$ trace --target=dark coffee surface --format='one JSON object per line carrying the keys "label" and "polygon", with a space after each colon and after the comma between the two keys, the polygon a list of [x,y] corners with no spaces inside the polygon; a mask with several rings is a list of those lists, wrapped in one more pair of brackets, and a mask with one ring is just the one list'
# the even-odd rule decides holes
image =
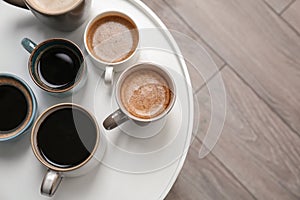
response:
{"label": "dark coffee surface", "polygon": [[54,112],[47,117],[40,126],[37,137],[37,144],[40,151],[45,160],[51,164],[57,167],[63,168],[67,168],[75,166],[81,163],[87,159],[90,155],[94,148],[96,144],[97,136],[97,130],[95,126],[89,116],[82,112],[76,109],[66,108]]}
{"label": "dark coffee surface", "polygon": [[60,47],[53,47],[45,51],[39,60],[38,67],[40,76],[44,83],[49,86],[56,87],[62,87],[74,83],[76,79],[77,74],[81,66],[81,63],[77,56],[73,52],[73,51],[66,48]]}
{"label": "dark coffee surface", "polygon": [[0,85],[0,135],[2,131],[3,132],[12,130],[18,127],[25,119],[27,115],[28,111],[28,105],[26,99],[26,98],[22,92],[17,88],[11,85]]}

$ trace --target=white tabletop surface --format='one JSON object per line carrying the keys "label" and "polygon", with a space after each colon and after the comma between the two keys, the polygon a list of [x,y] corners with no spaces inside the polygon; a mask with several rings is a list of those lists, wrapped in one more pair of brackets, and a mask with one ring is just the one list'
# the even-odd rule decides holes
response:
{"label": "white tabletop surface", "polygon": [[[193,119],[193,102],[190,81],[184,61],[173,54],[178,53],[178,48],[168,33],[154,28],[155,27],[166,28],[153,12],[139,1],[121,0],[94,0],[91,17],[101,12],[109,10],[118,10],[126,13],[135,20],[141,32],[141,46],[140,61],[149,61],[156,62],[166,67],[174,77],[177,84],[178,94],[176,105],[166,120],[163,129],[157,130],[158,134],[154,137],[146,139],[133,138],[126,134],[126,125],[124,130],[117,129],[111,132],[105,132],[109,142],[108,149],[102,162],[96,169],[84,176],[64,179],[57,193],[52,199],[59,200],[63,199],[82,200],[117,200],[121,199],[140,200],[151,200],[164,199],[175,181],[183,165],[192,134]],[[65,98],[59,98],[48,95],[35,86],[28,73],[27,63],[29,55],[22,47],[20,43],[24,37],[28,37],[38,43],[48,38],[59,37],[67,38],[78,44],[84,51],[83,36],[85,24],[74,32],[66,33],[52,30],[39,22],[30,11],[15,7],[0,1],[0,51],[1,57],[0,72],[13,73],[26,81],[35,92],[39,106],[39,114],[52,105],[62,102],[74,102],[82,105],[95,114],[100,126],[104,118],[116,108],[112,92],[103,83],[100,72],[95,69],[88,60],[89,75],[85,88],[73,97]],[[40,195],[39,188],[46,168],[39,163],[31,151],[28,133],[16,140],[0,144],[0,200],[11,200],[28,199],[33,200],[48,199]]]}

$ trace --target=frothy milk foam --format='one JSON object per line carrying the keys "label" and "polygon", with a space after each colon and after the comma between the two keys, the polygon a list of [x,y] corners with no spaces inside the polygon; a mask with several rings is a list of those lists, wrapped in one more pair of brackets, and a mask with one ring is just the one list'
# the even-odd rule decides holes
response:
{"label": "frothy milk foam", "polygon": [[168,84],[164,77],[157,72],[149,69],[138,70],[132,73],[124,80],[121,89],[121,99],[122,103],[127,111],[133,115],[140,118],[145,119],[153,118],[159,115],[164,111],[165,111],[171,101],[172,93],[169,88]]}
{"label": "frothy milk foam", "polygon": [[121,16],[115,15],[110,15],[99,19],[93,23],[89,29],[87,39],[89,48],[92,52],[97,58],[105,62],[113,63],[122,61],[129,57],[135,50],[137,46],[138,40],[138,34],[135,25],[128,20]]}
{"label": "frothy milk foam", "polygon": [[82,0],[28,0],[32,5],[40,10],[47,12],[56,13],[56,12],[60,12],[72,7],[75,3],[76,4]]}

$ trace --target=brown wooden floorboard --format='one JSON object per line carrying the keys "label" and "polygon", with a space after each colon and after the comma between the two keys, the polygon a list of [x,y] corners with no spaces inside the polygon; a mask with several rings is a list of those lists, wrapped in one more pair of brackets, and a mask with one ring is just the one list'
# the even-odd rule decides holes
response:
{"label": "brown wooden floorboard", "polygon": [[280,13],[294,0],[263,0],[267,3],[278,13]]}
{"label": "brown wooden floorboard", "polygon": [[213,155],[209,155],[204,159],[199,159],[198,154],[201,144],[198,140],[195,140],[191,146],[188,156],[182,171],[179,176],[171,191],[167,196],[166,200],[232,200],[254,200],[254,197],[246,190],[239,183],[224,167]]}
{"label": "brown wooden floorboard", "polygon": [[293,130],[299,134],[300,132],[300,80],[300,58],[299,54],[300,50],[300,38],[295,31],[290,28],[281,17],[276,14],[261,0],[212,0],[208,1],[204,0],[190,0],[189,3],[179,0],[164,0],[179,15],[207,42],[241,77],[280,117]]}
{"label": "brown wooden floorboard", "polygon": [[[277,200],[295,200],[300,199],[300,138],[294,133],[289,128],[245,83],[237,74],[232,71],[230,67],[225,67],[221,72],[222,76],[224,80],[227,94],[227,112],[225,124],[221,137],[212,152],[241,183],[252,194],[258,199],[264,200],[268,199]],[[206,101],[209,97],[207,91],[204,87],[198,94],[201,116],[200,130],[199,136],[201,137],[206,130],[211,116],[211,112],[210,103]],[[212,116],[218,118],[218,113]],[[233,194],[232,198],[236,198]]]}
{"label": "brown wooden floorboard", "polygon": [[291,25],[296,29],[299,34],[300,32],[300,1],[298,0],[297,0],[283,13],[282,17]]}

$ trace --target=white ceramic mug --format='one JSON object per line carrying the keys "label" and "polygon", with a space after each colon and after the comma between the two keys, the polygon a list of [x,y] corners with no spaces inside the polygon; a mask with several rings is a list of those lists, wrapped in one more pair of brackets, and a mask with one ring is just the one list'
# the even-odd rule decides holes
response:
{"label": "white ceramic mug", "polygon": [[[137,50],[139,45],[139,32],[136,23],[127,15],[121,12],[117,11],[108,11],[98,15],[91,20],[88,24],[85,30],[84,37],[84,41],[85,47],[88,53],[91,57],[94,64],[99,68],[105,71],[104,79],[106,84],[113,84],[114,72],[118,72],[123,71],[126,67],[134,64],[138,58],[138,54]],[[98,29],[97,34],[107,35],[105,40],[98,44],[98,48],[105,48],[107,52],[114,52],[118,51],[121,47],[124,40],[122,40],[128,36],[128,34],[133,37],[132,47],[127,55],[123,58],[116,57],[116,60],[109,59],[105,60],[96,55],[95,51],[93,49],[93,40],[92,42],[93,33],[89,33],[98,27],[101,20],[114,20],[114,18],[121,18],[122,20],[130,25],[132,29],[128,29],[128,31],[121,32],[115,33],[115,30],[109,31],[102,29]]]}
{"label": "white ceramic mug", "polygon": [[[104,155],[107,141],[105,137],[99,129],[96,119],[84,108],[78,105],[70,103],[62,103],[49,108],[38,118],[34,125],[31,136],[31,147],[36,157],[48,170],[43,180],[41,187],[41,194],[48,196],[53,196],[57,189],[63,177],[73,177],[83,175],[91,170],[100,163],[100,161]],[[76,130],[76,136],[73,135],[74,131],[70,134],[69,130],[65,130],[64,125],[65,127],[68,120],[73,122]],[[58,114],[61,116],[71,116],[69,110],[72,114],[72,119],[69,117],[64,117],[63,120],[57,120]],[[84,149],[84,154],[78,153],[77,149]],[[49,128],[49,122],[51,125],[51,120],[54,120],[54,124]],[[70,148],[63,151],[61,150],[64,148]],[[68,161],[61,160],[65,157]],[[65,164],[69,162],[73,164]],[[78,155],[85,155],[83,156],[76,156]],[[51,129],[55,126],[53,130]]]}
{"label": "white ceramic mug", "polygon": [[[163,119],[170,112],[173,107],[175,103],[176,97],[176,88],[175,83],[170,73],[162,66],[152,63],[139,63],[125,70],[120,76],[116,84],[115,91],[115,96],[119,109],[114,112],[110,115],[104,120],[103,125],[105,129],[110,130],[115,128],[128,120],[133,120],[137,124],[141,125],[145,125],[151,122],[156,122]],[[149,113],[148,117],[146,110],[146,115],[142,117],[132,113],[125,104],[126,100],[122,97],[124,92],[129,91],[129,85],[128,88],[123,88],[127,81],[125,80],[134,81],[133,85],[134,89],[127,95],[129,96],[133,94],[132,98],[137,99],[137,103],[136,107],[143,107],[156,110],[156,108],[161,106],[161,102],[166,103],[165,107],[155,114]],[[150,73],[154,73],[155,78],[152,81],[151,78],[147,77]],[[163,98],[159,95],[165,95],[169,97]],[[154,102],[154,104],[150,106],[149,102]],[[155,92],[146,94],[150,91],[151,90]],[[163,80],[161,83],[156,80],[160,80],[158,79]],[[136,82],[135,75],[137,79],[141,80]],[[130,105],[130,101],[128,101],[128,105]],[[156,99],[152,99],[153,96]],[[156,105],[155,102],[159,102]],[[151,86],[155,84],[155,86]],[[165,101],[165,99],[169,99]]]}

